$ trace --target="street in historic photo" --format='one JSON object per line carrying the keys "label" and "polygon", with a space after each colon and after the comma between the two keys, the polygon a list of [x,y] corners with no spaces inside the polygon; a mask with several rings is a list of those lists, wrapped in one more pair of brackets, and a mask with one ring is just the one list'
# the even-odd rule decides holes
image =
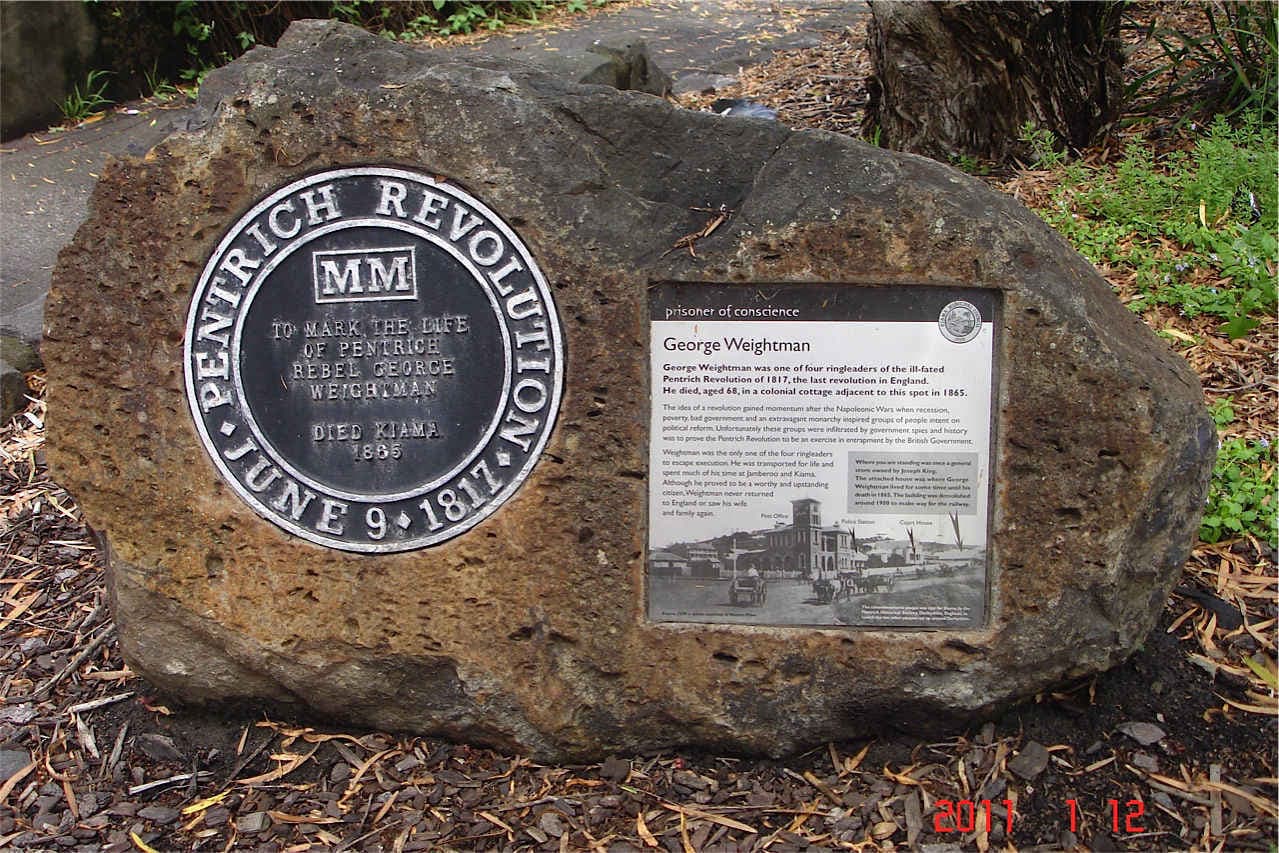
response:
{"label": "street in historic photo", "polygon": [[981,614],[985,592],[986,554],[984,545],[963,541],[957,517],[946,518],[954,539],[949,543],[924,537],[937,531],[907,528],[905,538],[895,539],[882,535],[858,536],[849,523],[822,525],[820,501],[802,498],[791,503],[792,521],[761,530],[731,533],[700,541],[671,543],[650,553],[648,569],[648,601],[650,617],[657,620],[775,625],[817,625],[871,627],[971,625]]}

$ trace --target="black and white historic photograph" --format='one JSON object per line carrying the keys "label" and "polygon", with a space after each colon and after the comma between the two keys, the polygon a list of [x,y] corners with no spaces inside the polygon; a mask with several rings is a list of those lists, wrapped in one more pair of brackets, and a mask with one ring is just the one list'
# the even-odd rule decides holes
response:
{"label": "black and white historic photograph", "polygon": [[789,503],[790,518],[763,529],[735,531],[695,541],[671,542],[648,553],[649,615],[656,620],[783,625],[966,627],[981,622],[985,593],[986,541],[965,541],[956,515],[944,517],[934,524],[903,528],[899,536],[878,529],[858,532],[848,520],[822,521],[823,503],[806,497]]}

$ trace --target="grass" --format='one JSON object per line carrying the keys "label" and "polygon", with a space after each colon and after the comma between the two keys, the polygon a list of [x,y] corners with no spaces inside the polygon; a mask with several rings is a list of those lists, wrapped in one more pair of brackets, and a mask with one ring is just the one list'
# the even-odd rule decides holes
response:
{"label": "grass", "polygon": [[1174,111],[1178,128],[1191,121],[1217,115],[1234,118],[1248,111],[1261,111],[1269,121],[1274,121],[1279,84],[1275,58],[1279,50],[1279,19],[1275,4],[1250,0],[1220,0],[1210,3],[1199,3],[1190,7],[1197,26],[1153,24],[1144,34],[1157,45],[1158,60],[1128,84],[1128,98],[1141,99],[1147,111]]}
{"label": "grass", "polygon": [[112,73],[104,70],[93,70],[88,73],[82,90],[79,84],[75,85],[72,92],[57,104],[67,122],[76,123],[83,121],[93,114],[111,105],[113,101],[105,96],[105,91],[108,84],[107,77]]}

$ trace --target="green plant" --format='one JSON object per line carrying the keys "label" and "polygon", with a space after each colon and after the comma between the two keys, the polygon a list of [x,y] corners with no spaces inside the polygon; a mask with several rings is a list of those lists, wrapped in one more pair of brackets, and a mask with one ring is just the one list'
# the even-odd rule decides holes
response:
{"label": "green plant", "polygon": [[1228,438],[1221,442],[1210,485],[1207,506],[1201,524],[1200,537],[1204,542],[1211,543],[1236,536],[1251,535],[1272,545],[1279,544],[1279,536],[1276,532],[1275,449],[1268,441],[1239,438]]}
{"label": "green plant", "polygon": [[1235,413],[1231,399],[1227,397],[1223,397],[1215,400],[1209,405],[1209,412],[1219,430],[1224,429],[1235,421]]}
{"label": "green plant", "polygon": [[1259,111],[1269,120],[1274,120],[1276,112],[1279,19],[1274,3],[1233,0],[1229,2],[1199,3],[1194,10],[1204,15],[1207,34],[1193,34],[1168,26],[1153,26],[1144,34],[1157,44],[1163,56],[1163,62],[1128,86],[1128,98],[1146,97],[1150,111],[1176,107],[1181,114],[1178,124],[1216,114],[1236,118],[1248,111]]}
{"label": "green plant", "polygon": [[1021,126],[1018,137],[1028,151],[1035,166],[1042,169],[1052,169],[1062,164],[1065,160],[1065,153],[1058,149],[1059,142],[1055,134],[1047,128],[1037,127],[1034,122],[1028,120]]}
{"label": "green plant", "polygon": [[106,78],[112,73],[104,70],[92,70],[87,75],[83,91],[78,84],[73,87],[73,91],[64,98],[58,105],[65,119],[72,122],[82,121],[92,114],[113,103],[113,101],[105,96],[105,91],[108,84]]}
{"label": "green plant", "polygon": [[174,4],[173,13],[173,33],[191,42],[200,43],[209,41],[215,29],[215,24],[200,17],[196,0],[179,0]]}
{"label": "green plant", "polygon": [[1256,113],[1245,114],[1234,127],[1220,116],[1189,152],[1176,152],[1158,163],[1148,148],[1132,144],[1112,170],[1094,169],[1076,163],[1064,168],[1062,180],[1050,206],[1039,213],[1095,263],[1134,270],[1140,294],[1129,306],[1139,311],[1157,303],[1172,306],[1189,318],[1203,314],[1222,318],[1221,331],[1234,339],[1248,334],[1258,323],[1257,317],[1277,305],[1275,272],[1279,269],[1277,172],[1279,159],[1274,143],[1275,127]]}
{"label": "green plant", "polygon": [[223,52],[215,62],[208,62],[193,56],[198,64],[184,69],[180,73],[181,78],[196,89],[201,86],[206,75],[220,65],[231,61],[229,54]]}
{"label": "green plant", "polygon": [[991,171],[990,164],[971,155],[965,154],[955,156],[951,156],[951,162],[955,167],[969,174],[977,176],[982,176],[989,175]]}
{"label": "green plant", "polygon": [[142,94],[145,97],[150,97],[162,102],[170,100],[179,94],[179,90],[165,78],[159,75],[154,63],[152,68],[144,73],[144,90]]}

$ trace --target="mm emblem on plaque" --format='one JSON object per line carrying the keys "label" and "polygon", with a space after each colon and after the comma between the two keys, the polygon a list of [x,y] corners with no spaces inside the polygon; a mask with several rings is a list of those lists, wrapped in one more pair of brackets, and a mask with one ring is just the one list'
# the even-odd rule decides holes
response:
{"label": "mm emblem on plaque", "polygon": [[350,551],[389,552],[425,547],[459,535],[495,511],[526,479],[547,441],[560,401],[563,371],[562,335],[549,288],[526,246],[492,211],[458,187],[420,173],[389,167],[356,167],[326,171],[293,182],[262,199],[226,233],[202,272],[189,310],[184,351],[188,400],[205,448],[234,490],[260,514],[286,530],[322,545]]}

